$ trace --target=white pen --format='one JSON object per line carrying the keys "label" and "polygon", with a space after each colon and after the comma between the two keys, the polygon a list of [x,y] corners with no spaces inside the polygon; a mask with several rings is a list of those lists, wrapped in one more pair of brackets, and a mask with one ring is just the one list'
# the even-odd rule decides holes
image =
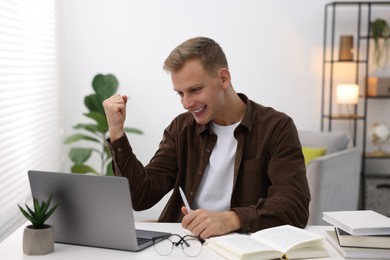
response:
{"label": "white pen", "polygon": [[186,198],[185,194],[180,186],[179,187],[180,194],[184,203],[185,207],[186,207],[188,212],[191,212],[192,211]]}

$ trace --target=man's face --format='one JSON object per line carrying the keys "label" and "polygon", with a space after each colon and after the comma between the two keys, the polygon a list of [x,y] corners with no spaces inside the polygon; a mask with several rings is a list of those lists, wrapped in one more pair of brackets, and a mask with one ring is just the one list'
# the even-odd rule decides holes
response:
{"label": "man's face", "polygon": [[191,60],[186,62],[184,66],[177,72],[172,72],[171,76],[174,88],[180,97],[183,108],[191,112],[198,124],[206,124],[212,120],[216,121],[221,112],[224,102],[224,86],[219,75],[212,76],[204,70],[199,60]]}

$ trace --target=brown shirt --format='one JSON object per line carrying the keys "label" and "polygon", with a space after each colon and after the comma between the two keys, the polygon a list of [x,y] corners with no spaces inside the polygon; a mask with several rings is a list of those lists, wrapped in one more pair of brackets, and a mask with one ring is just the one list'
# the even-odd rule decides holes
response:
{"label": "brown shirt", "polygon": [[[247,105],[245,114],[240,124],[234,131],[234,135],[238,142],[234,168],[233,190],[231,200],[231,210],[237,213],[241,221],[241,231],[251,232],[278,225],[289,224],[300,227],[305,227],[309,217],[308,209],[310,197],[302,151],[297,131],[292,119],[286,115],[271,108],[260,105],[250,100],[244,94],[239,94],[241,98]],[[177,116],[165,130],[157,152],[145,167],[139,162],[134,154],[126,136],[108,144],[112,154],[114,171],[116,176],[123,176],[128,179],[132,196],[134,210],[142,210],[152,207],[167,193],[174,188],[173,193],[159,218],[159,222],[180,222],[183,216],[180,209],[183,204],[178,189],[180,185],[185,192],[191,207],[217,138],[207,125],[198,125],[189,112]]]}

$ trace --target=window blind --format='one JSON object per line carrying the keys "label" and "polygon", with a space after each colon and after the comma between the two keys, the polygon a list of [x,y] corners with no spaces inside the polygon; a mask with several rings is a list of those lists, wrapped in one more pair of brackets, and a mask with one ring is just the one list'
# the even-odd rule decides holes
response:
{"label": "window blind", "polygon": [[31,169],[40,170],[59,170],[61,166],[61,148],[62,142],[61,129],[62,115],[61,111],[59,75],[59,57],[58,38],[57,5],[55,0],[0,0],[0,241],[26,221],[18,209],[17,205],[31,204],[31,194],[27,175],[27,171]]}

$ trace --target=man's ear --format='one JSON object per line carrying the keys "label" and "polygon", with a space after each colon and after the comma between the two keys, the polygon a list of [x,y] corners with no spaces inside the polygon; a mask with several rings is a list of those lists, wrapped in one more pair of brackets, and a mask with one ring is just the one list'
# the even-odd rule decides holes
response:
{"label": "man's ear", "polygon": [[221,70],[220,68],[219,75],[220,81],[223,86],[224,90],[225,89],[230,85],[231,80],[230,71],[226,68],[222,68]]}

